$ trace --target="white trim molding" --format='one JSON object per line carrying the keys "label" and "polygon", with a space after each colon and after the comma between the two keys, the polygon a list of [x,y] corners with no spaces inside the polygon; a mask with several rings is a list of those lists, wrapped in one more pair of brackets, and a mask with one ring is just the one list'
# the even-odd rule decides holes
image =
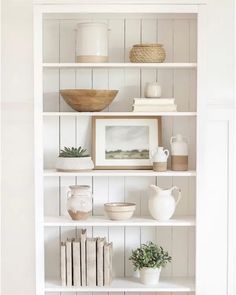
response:
{"label": "white trim molding", "polygon": [[[222,197],[222,201],[227,197],[227,216],[225,232],[227,237],[227,241],[223,241],[223,243],[227,244],[227,271],[226,275],[227,289],[224,294],[231,295],[236,294],[236,283],[235,279],[236,275],[236,255],[235,251],[236,247],[236,217],[235,213],[236,211],[235,188],[235,151],[236,141],[235,132],[236,128],[235,121],[235,107],[233,103],[218,104],[214,104],[208,105],[208,112],[207,118],[208,124],[211,122],[223,124],[226,126],[226,142],[223,144],[227,145],[226,155],[227,161],[226,165],[227,167],[226,171],[220,172],[225,175],[226,173],[227,182],[225,188],[224,186],[225,193]],[[216,141],[216,149],[217,147],[217,139]],[[220,232],[219,237],[220,239]]]}

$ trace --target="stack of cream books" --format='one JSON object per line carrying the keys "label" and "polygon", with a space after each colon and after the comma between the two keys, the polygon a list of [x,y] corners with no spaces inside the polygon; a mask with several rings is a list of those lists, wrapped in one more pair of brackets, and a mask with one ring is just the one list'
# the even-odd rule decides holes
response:
{"label": "stack of cream books", "polygon": [[175,99],[173,98],[134,98],[133,111],[136,112],[176,112],[177,110],[177,106],[175,103]]}
{"label": "stack of cream books", "polygon": [[87,238],[86,230],[82,230],[81,234],[79,239],[69,239],[66,241],[61,243],[61,280],[62,286],[103,286],[110,285],[112,281],[112,243],[107,243],[105,238]]}

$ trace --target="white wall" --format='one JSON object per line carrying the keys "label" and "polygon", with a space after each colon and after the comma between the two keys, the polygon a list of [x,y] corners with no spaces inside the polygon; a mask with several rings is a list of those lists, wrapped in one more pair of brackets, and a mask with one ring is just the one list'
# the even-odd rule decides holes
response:
{"label": "white wall", "polygon": [[7,0],[2,2],[2,160],[2,242],[2,294],[8,295],[17,294],[34,295],[34,207],[33,184],[33,81],[32,10],[32,4],[30,0]]}
{"label": "white wall", "polygon": [[[22,295],[35,295],[34,276],[34,207],[33,184],[33,68],[32,45],[32,0],[2,0],[2,64],[2,159],[2,169],[3,174],[2,183],[2,294],[7,295],[17,294]],[[234,95],[234,47],[233,16],[234,0],[208,0],[208,53],[208,98],[209,103],[232,104]]]}

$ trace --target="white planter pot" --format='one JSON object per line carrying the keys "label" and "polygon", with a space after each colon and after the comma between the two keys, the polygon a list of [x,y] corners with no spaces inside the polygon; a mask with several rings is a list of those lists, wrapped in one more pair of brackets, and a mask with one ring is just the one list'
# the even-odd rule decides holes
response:
{"label": "white planter pot", "polygon": [[59,171],[71,171],[69,172],[84,170],[90,170],[94,168],[94,165],[92,160],[91,157],[85,157],[77,158],[79,157],[72,158],[68,158],[58,157],[56,163],[56,169]]}
{"label": "white planter pot", "polygon": [[151,268],[145,267],[141,269],[140,270],[140,279],[141,283],[145,284],[146,285],[154,285],[158,284],[161,270],[161,268]]}

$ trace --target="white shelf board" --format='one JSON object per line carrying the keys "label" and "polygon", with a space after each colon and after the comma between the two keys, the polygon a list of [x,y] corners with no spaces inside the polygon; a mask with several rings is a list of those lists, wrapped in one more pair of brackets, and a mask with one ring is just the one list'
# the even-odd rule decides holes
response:
{"label": "white shelf board", "polygon": [[115,278],[110,286],[96,287],[88,287],[90,286],[82,287],[74,287],[61,286],[59,281],[53,280],[46,280],[45,287],[45,292],[194,292],[195,286],[194,278],[178,277],[172,277],[170,278],[161,278],[159,284],[151,286],[148,286],[140,283],[138,279],[130,278]]}
{"label": "white shelf board", "polygon": [[184,117],[197,116],[197,112],[43,112],[43,116],[72,116],[77,117],[84,116],[88,117],[89,116],[112,116],[116,117],[123,116],[131,116],[129,117],[136,116],[167,116],[180,117]]}
{"label": "white shelf board", "polygon": [[177,69],[179,69],[184,68],[182,69],[191,68],[195,68],[197,67],[197,63],[43,63],[43,67],[46,68],[153,68],[168,69],[172,68]]}
{"label": "white shelf board", "polygon": [[156,172],[152,170],[95,170],[76,172],[61,172],[54,169],[48,169],[44,170],[44,177],[48,177],[73,176],[95,176],[97,177],[102,176],[100,177],[107,176],[138,176],[136,177],[154,176],[158,177],[165,176],[196,176],[196,171],[191,170],[187,171],[173,171],[169,170],[165,172]]}
{"label": "white shelf board", "polygon": [[78,221],[72,220],[68,217],[64,216],[57,216],[59,217],[51,216],[46,216],[44,219],[44,227],[57,227],[80,226],[91,226],[108,227],[106,226],[113,227],[120,227],[118,226],[127,227],[137,226],[160,227],[171,227],[173,226],[178,227],[195,226],[195,216],[177,216],[172,219],[163,222],[159,222],[148,216],[140,217],[134,217],[128,220],[120,221],[113,221],[103,216],[92,216],[86,220],[82,220]]}

